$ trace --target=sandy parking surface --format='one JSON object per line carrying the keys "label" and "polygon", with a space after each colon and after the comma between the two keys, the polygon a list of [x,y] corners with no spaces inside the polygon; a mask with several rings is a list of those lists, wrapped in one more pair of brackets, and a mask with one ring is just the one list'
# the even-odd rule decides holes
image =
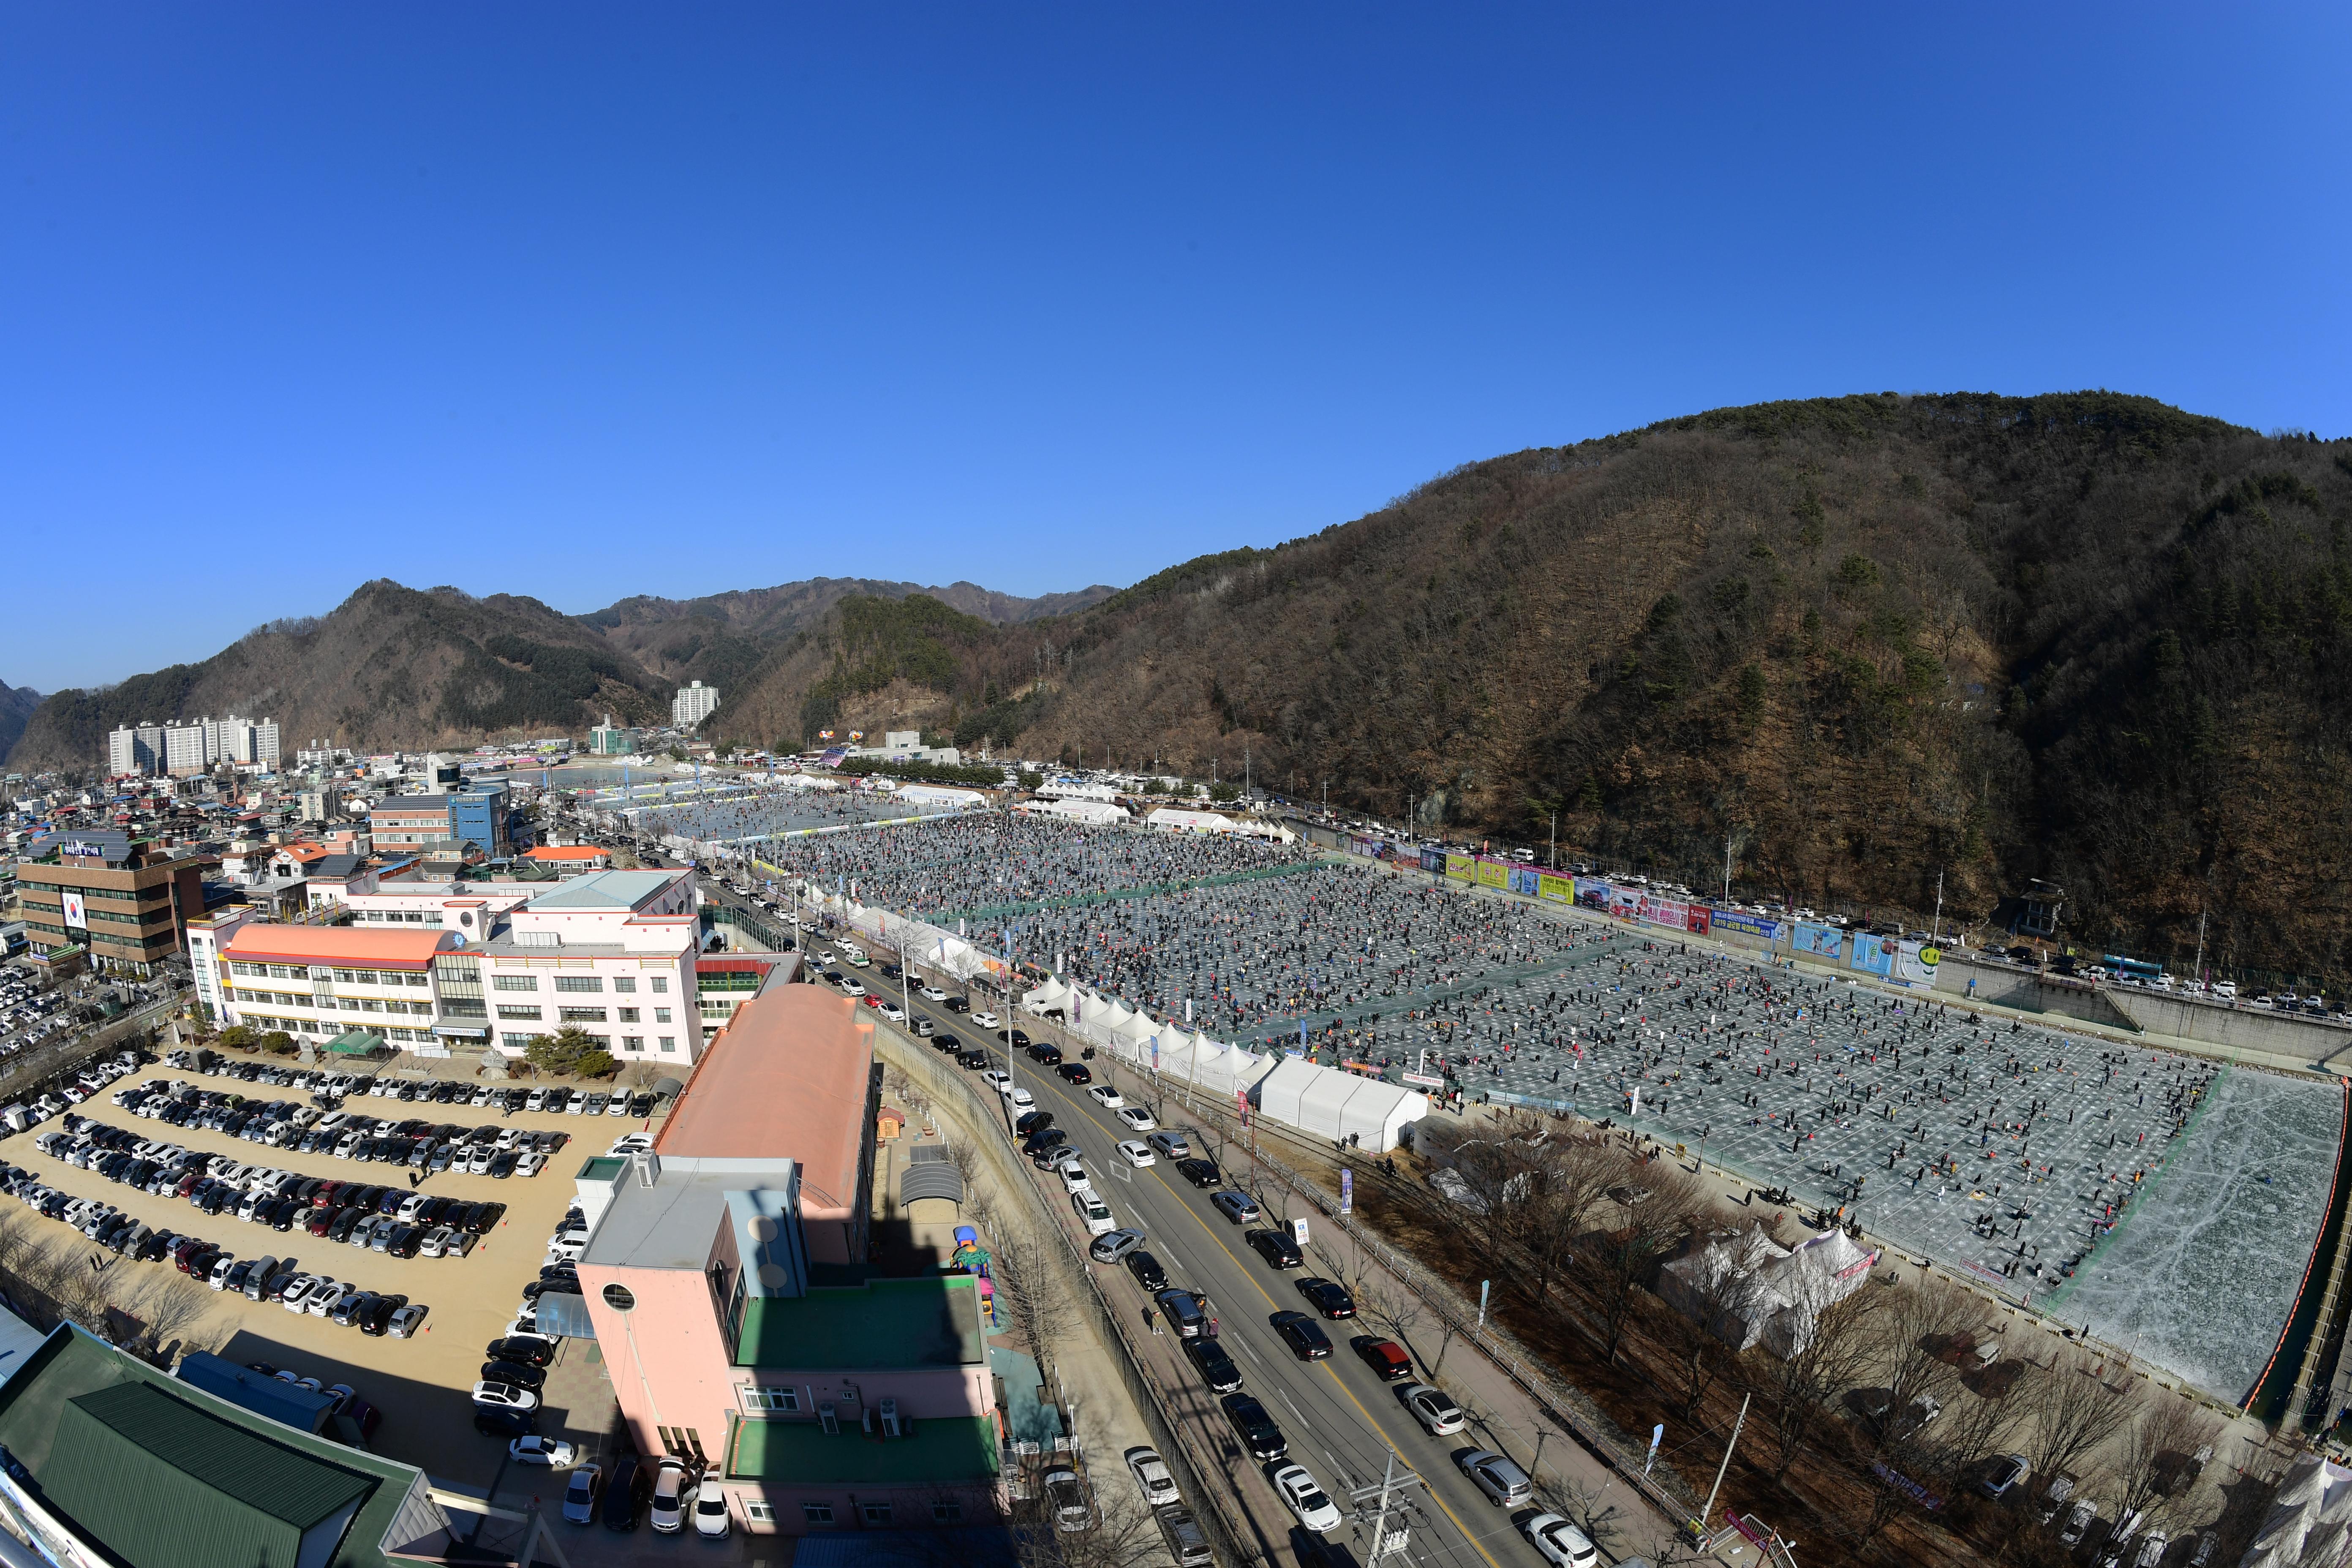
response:
{"label": "sandy parking surface", "polygon": [[[640,1121],[516,1112],[516,1126],[562,1129],[573,1138],[537,1179],[499,1179],[446,1173],[425,1178],[422,1190],[463,1200],[505,1202],[509,1211],[467,1258],[403,1259],[198,1212],[184,1202],[140,1193],[39,1154],[29,1133],[0,1141],[0,1159],[35,1172],[43,1182],[79,1195],[94,1196],[161,1228],[204,1237],[244,1257],[292,1254],[301,1268],[373,1289],[401,1292],[431,1308],[424,1333],[410,1341],[372,1336],[224,1292],[195,1338],[220,1337],[223,1354],[240,1362],[266,1362],[331,1383],[347,1382],[384,1414],[372,1447],[464,1488],[478,1489],[499,1483],[505,1446],[473,1431],[467,1391],[478,1374],[484,1345],[503,1329],[544,1260],[544,1245],[574,1194],[572,1173]],[[94,1119],[199,1151],[322,1177],[404,1184],[407,1173],[396,1167],[272,1150],[212,1131],[139,1119],[110,1102],[110,1091],[80,1110]],[[610,1392],[589,1343],[569,1344],[553,1377],[541,1431],[600,1443],[611,1425]],[[380,1117],[424,1116],[466,1127],[501,1118],[490,1108],[417,1105],[362,1098],[345,1109]],[[300,1093],[154,1066],[117,1083],[117,1090],[148,1079],[176,1079],[264,1099],[302,1099]],[[92,1248],[128,1277],[172,1267],[113,1258]],[[68,1236],[63,1225],[32,1216],[37,1234]],[[545,1479],[539,1472],[501,1482]]]}

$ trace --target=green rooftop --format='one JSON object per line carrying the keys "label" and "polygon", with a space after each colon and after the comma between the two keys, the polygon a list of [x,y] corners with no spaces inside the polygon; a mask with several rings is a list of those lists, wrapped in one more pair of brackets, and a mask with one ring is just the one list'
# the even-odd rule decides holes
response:
{"label": "green rooftop", "polygon": [[387,1568],[390,1550],[425,1537],[440,1522],[439,1511],[423,1500],[424,1479],[414,1468],[310,1436],[220,1401],[70,1327],[58,1329],[0,1385],[0,1443],[31,1473],[32,1489],[52,1511],[129,1568]]}
{"label": "green rooftop", "polygon": [[986,1352],[980,1324],[976,1279],[959,1275],[879,1280],[855,1287],[813,1287],[802,1297],[754,1297],[747,1301],[736,1359],[737,1365],[815,1371],[967,1366],[983,1363]]}
{"label": "green rooftop", "polygon": [[727,1479],[807,1484],[868,1485],[940,1483],[992,1480],[998,1470],[999,1450],[993,1419],[982,1416],[916,1420],[911,1436],[888,1441],[867,1436],[855,1424],[829,1436],[816,1421],[737,1420],[727,1459]]}

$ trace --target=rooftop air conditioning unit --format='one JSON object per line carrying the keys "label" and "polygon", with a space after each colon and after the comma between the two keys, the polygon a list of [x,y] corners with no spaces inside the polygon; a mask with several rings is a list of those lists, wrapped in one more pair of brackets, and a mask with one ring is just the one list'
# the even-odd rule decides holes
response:
{"label": "rooftop air conditioning unit", "polygon": [[879,1409],[884,1436],[887,1438],[897,1439],[906,1435],[899,1415],[898,1402],[894,1397],[886,1397],[879,1401]]}
{"label": "rooftop air conditioning unit", "polygon": [[818,1405],[818,1414],[821,1428],[825,1435],[838,1435],[839,1426],[835,1405],[830,1402],[824,1402]]}

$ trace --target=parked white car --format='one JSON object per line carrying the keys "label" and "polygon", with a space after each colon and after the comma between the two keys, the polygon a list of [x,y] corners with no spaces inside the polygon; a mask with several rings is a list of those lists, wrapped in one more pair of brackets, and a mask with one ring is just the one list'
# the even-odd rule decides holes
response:
{"label": "parked white car", "polygon": [[1116,1089],[1108,1084],[1100,1084],[1090,1088],[1087,1092],[1090,1097],[1106,1109],[1118,1110],[1125,1106],[1124,1098]]}
{"label": "parked white car", "polygon": [[1073,1207],[1091,1235],[1104,1235],[1117,1228],[1117,1222],[1108,1205],[1088,1188],[1071,1194]]}
{"label": "parked white car", "polygon": [[1132,1131],[1139,1132],[1147,1132],[1156,1130],[1158,1123],[1149,1111],[1140,1107],[1129,1106],[1119,1110],[1117,1113],[1118,1120]]}

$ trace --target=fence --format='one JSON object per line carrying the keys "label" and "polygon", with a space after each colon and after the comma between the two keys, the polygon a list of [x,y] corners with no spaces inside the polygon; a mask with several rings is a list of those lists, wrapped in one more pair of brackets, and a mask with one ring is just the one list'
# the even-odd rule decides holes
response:
{"label": "fence", "polygon": [[91,1031],[72,1035],[12,1059],[5,1069],[0,1069],[0,1103],[9,1103],[23,1099],[45,1080],[62,1075],[79,1067],[81,1062],[143,1034],[185,1003],[185,994],[174,993]]}

